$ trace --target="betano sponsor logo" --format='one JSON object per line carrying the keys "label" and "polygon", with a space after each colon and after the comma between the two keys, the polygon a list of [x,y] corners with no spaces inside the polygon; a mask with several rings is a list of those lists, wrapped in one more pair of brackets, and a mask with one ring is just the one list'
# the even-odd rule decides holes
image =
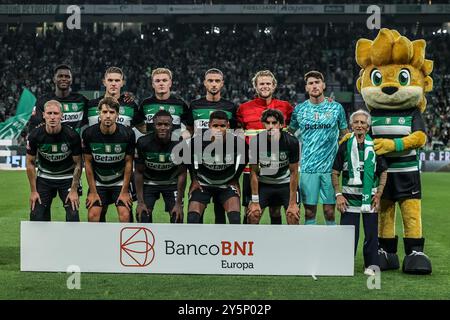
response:
{"label": "betano sponsor logo", "polygon": [[101,163],[112,163],[122,161],[125,157],[125,153],[120,153],[122,154],[112,155],[98,154],[94,154],[94,161]]}
{"label": "betano sponsor logo", "polygon": [[333,126],[330,124],[315,124],[309,125],[311,124],[306,124],[305,126],[305,130],[309,130],[324,129],[329,129]]}
{"label": "betano sponsor logo", "polygon": [[71,153],[72,152],[58,153],[55,154],[47,153],[40,152],[39,154],[44,158],[47,160],[52,161],[61,161],[67,158]]}
{"label": "betano sponsor logo", "polygon": [[173,168],[175,166],[174,163],[170,162],[171,163],[157,163],[153,162],[145,161],[146,167],[150,169],[159,170],[169,170]]}
{"label": "betano sponsor logo", "polygon": [[75,112],[77,113],[67,112],[69,113],[64,113],[63,116],[62,122],[73,121],[77,121],[82,120],[83,116],[83,112]]}

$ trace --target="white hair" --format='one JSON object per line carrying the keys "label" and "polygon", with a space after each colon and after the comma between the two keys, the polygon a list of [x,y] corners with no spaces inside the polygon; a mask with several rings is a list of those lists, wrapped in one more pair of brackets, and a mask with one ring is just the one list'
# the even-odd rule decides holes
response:
{"label": "white hair", "polygon": [[359,109],[351,114],[350,119],[350,125],[351,123],[352,125],[354,116],[358,115],[362,115],[366,116],[367,122],[370,127],[371,123],[371,114],[366,111],[362,109]]}

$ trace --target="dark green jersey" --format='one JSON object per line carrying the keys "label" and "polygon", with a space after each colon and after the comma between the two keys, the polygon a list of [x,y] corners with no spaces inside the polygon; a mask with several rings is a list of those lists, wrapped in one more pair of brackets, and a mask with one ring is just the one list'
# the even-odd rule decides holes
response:
{"label": "dark green jersey", "polygon": [[120,124],[116,124],[116,131],[112,134],[103,134],[100,130],[100,124],[96,124],[84,130],[82,138],[83,148],[83,153],[92,155],[92,163],[96,185],[101,186],[122,186],[124,177],[125,159],[127,155],[134,155],[135,145],[135,135],[132,129],[124,126]]}
{"label": "dark green jersey", "polygon": [[217,143],[217,148],[215,148],[214,143],[205,139],[201,136],[197,135],[187,141],[190,154],[190,161],[189,170],[192,170],[197,177],[200,184],[209,186],[224,187],[233,179],[238,180],[244,168],[248,161],[248,146],[244,139],[227,132],[226,138],[227,142]]}
{"label": "dark green jersey", "polygon": [[[143,123],[144,119],[138,111],[138,106],[134,101],[127,104],[124,100],[125,95],[121,95],[118,100],[120,107],[119,112],[119,116],[116,122],[129,127],[133,127]],[[91,126],[99,122],[99,114],[98,105],[100,100],[104,98],[104,95],[96,99],[89,100],[88,104],[87,115],[88,121],[88,125]]]}
{"label": "dark green jersey", "polygon": [[298,139],[284,131],[281,132],[281,135],[277,145],[279,149],[272,148],[272,144],[267,135],[267,131],[263,131],[250,141],[250,164],[255,163],[260,167],[259,180],[260,182],[268,184],[282,184],[290,182],[290,174],[289,165],[294,164],[299,162],[299,144]]}
{"label": "dark green jersey", "polygon": [[73,129],[79,134],[82,126],[87,123],[87,109],[88,99],[84,96],[78,93],[71,92],[67,97],[62,98],[58,97],[54,94],[49,95],[38,99],[32,116],[30,120],[30,129],[32,129],[38,125],[43,122],[44,105],[47,101],[54,100],[59,101],[62,105],[62,110],[63,116],[62,123],[69,126]]}
{"label": "dark green jersey", "polygon": [[144,184],[151,185],[176,185],[178,176],[181,169],[179,165],[174,164],[173,160],[172,149],[180,142],[176,141],[170,141],[166,144],[162,143],[156,138],[154,134],[150,134],[141,137],[138,139],[136,148],[137,152],[136,164],[142,164],[145,166],[144,177]]}
{"label": "dark green jersey", "polygon": [[236,127],[236,116],[237,106],[233,103],[225,99],[221,99],[216,102],[208,101],[205,97],[192,101],[190,105],[193,121],[194,127],[194,131],[199,129],[204,130],[208,129],[209,122],[209,118],[212,112],[220,110],[225,112],[228,116],[230,123],[230,128],[235,129]]}
{"label": "dark green jersey", "polygon": [[72,178],[74,170],[75,164],[72,157],[74,156],[81,155],[81,141],[78,134],[68,126],[62,124],[62,130],[56,134],[48,134],[43,124],[31,131],[27,138],[27,154],[37,157],[37,176],[49,179],[65,179]]}
{"label": "dark green jersey", "polygon": [[160,110],[164,110],[168,111],[172,115],[173,121],[173,130],[181,129],[181,124],[187,125],[187,126],[191,125],[190,114],[189,108],[185,101],[175,95],[171,95],[167,100],[159,100],[154,96],[144,99],[140,105],[139,110],[140,116],[144,118],[147,125],[147,133],[154,133],[153,122],[153,116]]}

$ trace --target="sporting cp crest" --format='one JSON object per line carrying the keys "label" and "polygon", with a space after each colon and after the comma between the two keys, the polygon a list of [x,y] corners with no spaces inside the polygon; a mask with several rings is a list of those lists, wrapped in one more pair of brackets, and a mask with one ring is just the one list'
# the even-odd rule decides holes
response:
{"label": "sporting cp crest", "polygon": [[169,111],[172,115],[173,114],[175,113],[175,108],[172,106],[170,106]]}
{"label": "sporting cp crest", "polygon": [[114,151],[116,152],[114,153],[119,153],[123,150],[122,149],[120,145],[115,145]]}
{"label": "sporting cp crest", "polygon": [[66,145],[65,143],[61,145],[61,151],[63,152],[67,152],[68,150],[68,148],[67,143]]}

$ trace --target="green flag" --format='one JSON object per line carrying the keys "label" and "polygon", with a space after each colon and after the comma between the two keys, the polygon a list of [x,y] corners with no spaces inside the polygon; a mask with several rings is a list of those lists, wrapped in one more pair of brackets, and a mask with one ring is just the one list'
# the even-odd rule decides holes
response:
{"label": "green flag", "polygon": [[23,129],[26,125],[31,115],[34,106],[36,102],[36,98],[28,89],[24,89],[20,97],[16,110],[16,115],[10,118],[4,122],[0,123],[0,139],[9,139],[14,140],[18,138]]}

